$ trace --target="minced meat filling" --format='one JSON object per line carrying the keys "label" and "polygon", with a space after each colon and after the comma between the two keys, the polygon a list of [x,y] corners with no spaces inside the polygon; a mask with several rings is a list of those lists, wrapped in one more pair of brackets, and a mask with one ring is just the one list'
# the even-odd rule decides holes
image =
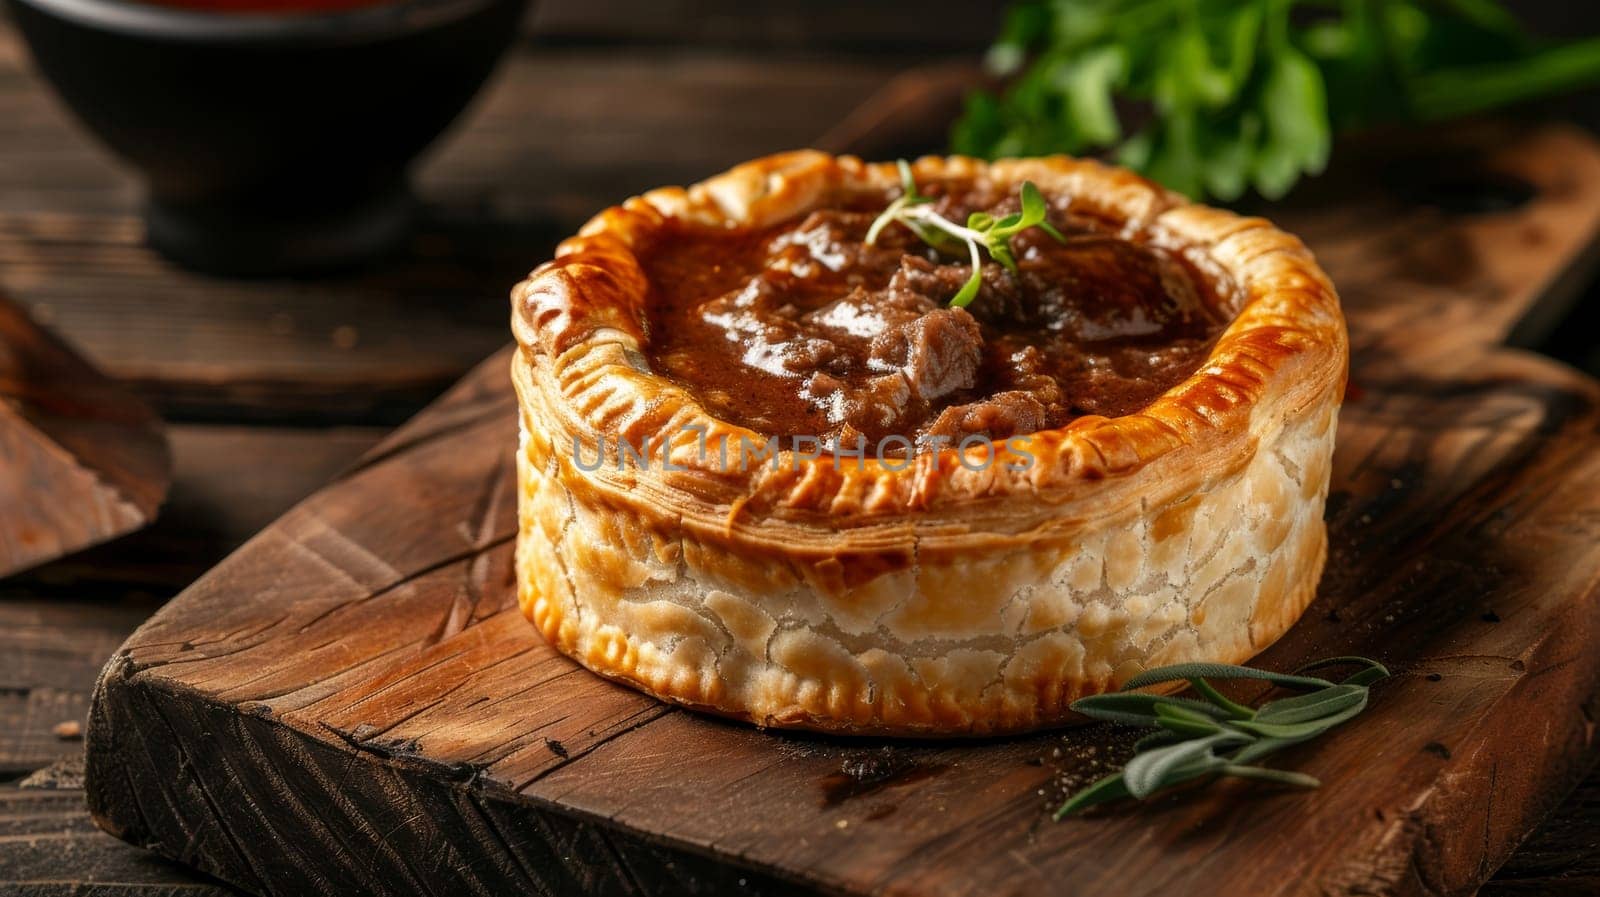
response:
{"label": "minced meat filling", "polygon": [[[995,439],[1059,427],[1083,415],[1119,416],[1142,408],[1198,368],[1225,322],[1218,284],[1178,253],[1125,240],[1093,222],[1051,211],[1050,221],[1068,237],[1062,244],[1037,229],[1024,231],[1012,243],[1019,271],[1015,275],[985,257],[980,293],[965,310],[946,305],[971,275],[967,257],[942,256],[897,223],[885,229],[874,246],[863,243],[877,210],[827,209],[767,231],[715,231],[681,224],[640,254],[651,285],[648,350],[653,368],[687,387],[716,416],[772,436],[814,436],[826,442],[903,436],[914,441],[979,434]],[[981,208],[999,217],[1016,208],[1014,199],[996,201],[977,190],[940,197],[938,209],[953,221]]]}

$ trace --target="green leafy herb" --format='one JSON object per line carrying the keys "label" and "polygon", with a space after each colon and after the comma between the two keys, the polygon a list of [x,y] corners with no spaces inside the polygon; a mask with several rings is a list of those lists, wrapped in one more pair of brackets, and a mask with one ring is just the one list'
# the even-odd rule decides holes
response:
{"label": "green leafy herb", "polygon": [[951,135],[957,152],[989,157],[1110,151],[1117,160],[1193,197],[1235,198],[1251,187],[1270,199],[1282,196],[1304,175],[1321,173],[1329,158],[1332,134],[1392,122],[1441,120],[1600,81],[1600,37],[1554,46],[1539,45],[1495,0],[1026,0],[1013,6],[988,62],[995,73],[1016,76],[1001,96],[975,92]]}
{"label": "green leafy herb", "polygon": [[908,163],[903,159],[898,161],[903,194],[891,202],[869,228],[864,241],[869,245],[874,244],[886,226],[894,222],[901,223],[934,249],[947,252],[958,251],[964,245],[970,259],[971,276],[949,303],[953,307],[965,307],[975,298],[982,284],[981,249],[1015,276],[1019,272],[1010,239],[1028,228],[1037,227],[1058,241],[1065,241],[1065,236],[1047,221],[1048,207],[1041,193],[1031,181],[1024,181],[1020,191],[1021,210],[997,219],[987,212],[972,212],[964,226],[949,220],[930,207],[934,199],[921,193]]}
{"label": "green leafy herb", "polygon": [[[1122,691],[1083,698],[1072,705],[1076,712],[1095,720],[1146,727],[1155,730],[1135,744],[1135,756],[1118,772],[1104,777],[1071,797],[1056,811],[1057,819],[1102,803],[1128,797],[1143,799],[1175,785],[1204,778],[1226,776],[1306,788],[1319,787],[1317,779],[1303,774],[1253,765],[1256,761],[1278,751],[1316,737],[1359,714],[1366,707],[1369,685],[1390,675],[1382,663],[1361,657],[1335,657],[1316,662],[1288,675],[1248,667],[1207,663],[1187,663],[1146,671],[1125,683]],[[1302,693],[1269,701],[1254,709],[1226,698],[1211,684],[1211,680],[1244,679],[1261,681]],[[1137,692],[1131,690],[1181,680],[1189,683],[1205,700]],[[1303,674],[1310,671],[1343,666],[1361,668],[1339,682]]]}

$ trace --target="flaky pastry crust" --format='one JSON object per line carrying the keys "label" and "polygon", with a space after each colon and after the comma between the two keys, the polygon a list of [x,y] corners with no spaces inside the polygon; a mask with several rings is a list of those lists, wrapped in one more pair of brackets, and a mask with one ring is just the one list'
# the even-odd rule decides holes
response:
{"label": "flaky pastry crust", "polygon": [[[1141,411],[1117,418],[1089,417],[1025,438],[1034,463],[1019,471],[1002,444],[987,464],[963,465],[957,448],[921,454],[908,466],[783,455],[781,465],[728,466],[700,446],[767,438],[711,416],[688,392],[652,372],[645,355],[647,282],[633,249],[672,218],[726,226],[766,226],[790,220],[852,193],[888,191],[898,182],[894,166],[804,150],[755,160],[693,187],[655,190],[598,214],[513,292],[513,326],[519,345],[512,371],[520,405],[518,582],[521,607],[547,640],[585,666],[664,699],[772,726],[904,735],[984,734],[1027,730],[1068,721],[1073,699],[1109,689],[1147,667],[1191,660],[1243,662],[1284,633],[1313,598],[1327,549],[1323,509],[1349,350],[1336,291],[1301,242],[1263,220],[1200,206],[1121,169],[1062,157],[994,162],[930,157],[914,163],[916,180],[989,179],[1009,186],[1028,179],[1076,212],[1120,224],[1127,238],[1198,251],[1237,285],[1239,309],[1201,369]],[[667,464],[588,466],[599,434],[635,445],[672,443]]]}

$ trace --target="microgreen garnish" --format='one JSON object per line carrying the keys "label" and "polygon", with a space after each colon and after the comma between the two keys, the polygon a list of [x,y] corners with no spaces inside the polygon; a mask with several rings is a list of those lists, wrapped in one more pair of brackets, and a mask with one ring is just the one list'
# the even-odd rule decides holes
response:
{"label": "microgreen garnish", "polygon": [[990,257],[1015,275],[1019,273],[1010,239],[1028,228],[1037,227],[1058,241],[1064,241],[1066,237],[1046,220],[1048,208],[1042,195],[1032,181],[1024,181],[1020,190],[1021,210],[997,219],[987,212],[972,212],[964,227],[944,217],[932,208],[933,199],[921,193],[908,163],[902,159],[897,162],[902,184],[902,195],[890,203],[870,227],[864,240],[869,245],[874,244],[885,227],[892,222],[899,222],[935,249],[946,252],[958,252],[964,243],[970,260],[971,276],[948,304],[953,307],[965,307],[975,298],[982,284],[980,250],[986,251]]}
{"label": "microgreen garnish", "polygon": [[[1319,787],[1319,780],[1301,773],[1251,765],[1265,756],[1314,738],[1359,714],[1366,707],[1369,686],[1390,674],[1379,662],[1359,657],[1334,657],[1312,663],[1289,675],[1247,667],[1208,663],[1188,663],[1149,670],[1128,680],[1121,691],[1082,698],[1071,709],[1091,719],[1154,729],[1135,745],[1135,756],[1119,771],[1098,780],[1070,797],[1055,813],[1058,819],[1092,806],[1122,798],[1144,799],[1174,785],[1202,778],[1228,776],[1306,788]],[[1208,679],[1253,679],[1303,693],[1269,701],[1254,709],[1223,696]],[[1131,691],[1153,685],[1185,680],[1204,700]],[[1305,673],[1335,666],[1357,666],[1361,668],[1338,683]]]}

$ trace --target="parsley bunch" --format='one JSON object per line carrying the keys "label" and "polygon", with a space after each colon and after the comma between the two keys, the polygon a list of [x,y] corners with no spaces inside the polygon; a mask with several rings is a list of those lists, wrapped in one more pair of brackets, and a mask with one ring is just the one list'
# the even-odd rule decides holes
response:
{"label": "parsley bunch", "polygon": [[951,135],[955,151],[988,157],[1112,151],[1116,160],[1192,197],[1236,198],[1252,187],[1267,198],[1281,197],[1304,175],[1321,173],[1328,159],[1332,134],[1387,122],[1440,120],[1600,81],[1600,38],[1542,47],[1494,0],[1027,0],[1013,7],[988,61],[995,73],[1017,76],[1003,95],[973,93]]}

